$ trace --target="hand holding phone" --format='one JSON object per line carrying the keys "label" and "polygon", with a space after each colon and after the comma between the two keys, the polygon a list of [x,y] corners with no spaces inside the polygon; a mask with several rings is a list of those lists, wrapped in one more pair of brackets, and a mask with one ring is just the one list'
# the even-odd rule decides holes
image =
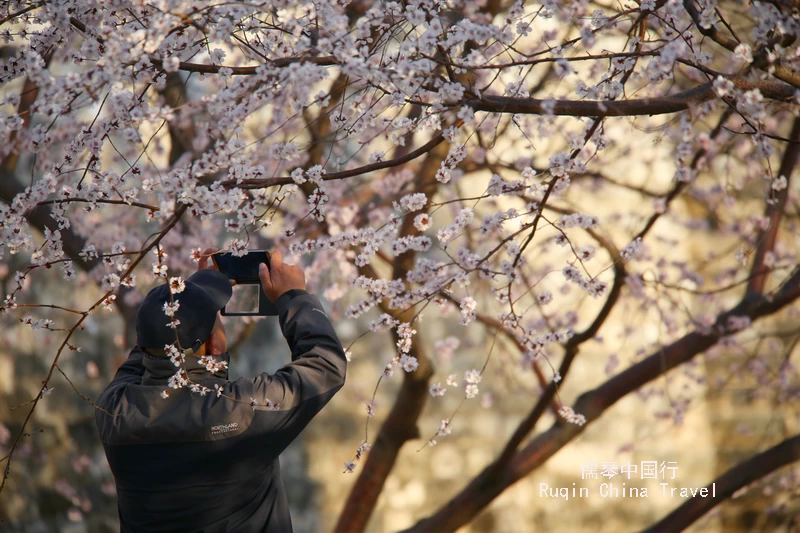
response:
{"label": "hand holding phone", "polygon": [[282,255],[280,251],[275,251],[271,256],[269,264],[259,265],[259,276],[264,293],[273,303],[283,294],[288,291],[294,289],[306,289],[306,285],[303,271],[298,267],[294,265],[284,264],[282,260]]}
{"label": "hand holding phone", "polygon": [[270,265],[271,260],[270,253],[264,250],[249,250],[245,256],[237,257],[229,252],[219,252],[211,256],[214,263],[218,270],[227,276],[233,287],[233,295],[227,305],[221,311],[222,316],[277,316],[278,312],[273,302],[264,291],[260,279],[259,268],[261,264]]}

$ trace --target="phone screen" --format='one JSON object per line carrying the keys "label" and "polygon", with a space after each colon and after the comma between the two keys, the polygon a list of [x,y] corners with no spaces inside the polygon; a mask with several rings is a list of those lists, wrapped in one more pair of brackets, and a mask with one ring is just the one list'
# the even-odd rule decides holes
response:
{"label": "phone screen", "polygon": [[225,307],[225,314],[235,313],[238,314],[259,314],[259,297],[261,289],[260,285],[254,284],[241,284],[232,287],[232,296]]}

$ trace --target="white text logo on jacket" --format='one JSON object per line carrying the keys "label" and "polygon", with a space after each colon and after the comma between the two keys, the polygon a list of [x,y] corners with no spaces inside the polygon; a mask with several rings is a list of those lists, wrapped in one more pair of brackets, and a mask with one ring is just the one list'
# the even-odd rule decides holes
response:
{"label": "white text logo on jacket", "polygon": [[235,422],[233,423],[211,426],[211,435],[216,435],[239,430],[239,424]]}

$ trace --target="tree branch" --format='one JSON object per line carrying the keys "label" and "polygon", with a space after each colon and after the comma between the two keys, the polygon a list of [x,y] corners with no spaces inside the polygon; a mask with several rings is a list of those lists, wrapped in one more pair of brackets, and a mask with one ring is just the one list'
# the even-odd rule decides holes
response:
{"label": "tree branch", "polygon": [[[747,293],[759,293],[763,292],[770,269],[765,263],[765,256],[774,249],[780,224],[789,194],[792,174],[800,154],[800,145],[793,143],[788,143],[778,171],[778,176],[784,176],[787,181],[787,187],[777,193],[775,203],[768,203],[765,212],[765,217],[769,219],[769,226],[766,230],[761,232],[751,272],[751,276],[747,286]],[[794,141],[800,141],[800,118],[795,118],[790,137]]]}
{"label": "tree branch", "polygon": [[[507,339],[513,343],[521,353],[525,351],[526,347],[520,339],[515,335],[513,331],[504,326],[500,320],[481,313],[476,313],[476,320],[491,328],[502,333]],[[538,361],[532,361],[532,367],[539,383],[540,389],[545,389],[548,384],[547,378],[538,364]],[[461,303],[450,294],[447,293],[443,296],[457,306]],[[554,414],[558,412],[560,405],[553,399],[551,402],[551,408]]]}
{"label": "tree branch", "polygon": [[[727,499],[741,488],[762,478],[776,470],[800,459],[800,434],[783,441],[775,446],[733,467],[715,480],[715,497],[692,497],[658,522],[643,531],[643,533],[654,533],[666,531],[681,531],[693,523],[714,507]],[[708,485],[708,493],[711,494],[711,485]]]}
{"label": "tree branch", "polygon": [[[600,117],[656,115],[680,112],[717,97],[713,89],[713,82],[709,82],[673,95],[637,99],[592,101],[594,100],[565,100],[505,97],[486,94],[479,99],[466,100],[459,105],[468,105],[474,110],[501,113],[579,116],[584,117]],[[793,97],[796,89],[784,83],[769,81],[760,81],[752,82],[740,77],[728,77],[737,89],[746,90],[758,89],[764,97],[779,100],[787,100]]]}
{"label": "tree branch", "polygon": [[[770,48],[776,44],[780,44],[784,47],[788,47],[796,37],[787,35],[773,40],[755,54],[752,65],[762,70],[769,65],[773,69],[770,73],[779,79],[791,85],[795,88],[800,89],[800,73],[782,64],[768,65],[765,52]],[[684,8],[690,16],[695,26],[700,32],[703,35],[730,51],[734,51],[739,44],[737,41],[720,32],[716,27],[712,26],[708,28],[704,28],[700,23],[700,14],[694,4],[693,0],[683,0]]]}
{"label": "tree branch", "polygon": [[488,466],[451,500],[431,516],[420,521],[404,533],[447,532],[454,531],[468,522],[504,490],[536,469],[579,434],[610,407],[623,397],[711,347],[724,335],[729,334],[727,323],[729,318],[745,316],[753,320],[772,314],[800,297],[800,268],[797,268],[774,295],[753,298],[747,296],[737,305],[719,316],[715,324],[707,334],[696,330],[652,354],[645,359],[613,377],[595,389],[582,394],[575,403],[575,411],[585,415],[586,424],[582,426],[567,423],[559,419],[546,431],[535,438],[515,455],[508,466],[498,471],[493,470],[492,465]]}
{"label": "tree branch", "polygon": [[[327,174],[322,177],[323,181],[339,180],[364,174],[375,171],[398,166],[413,160],[429,152],[445,140],[443,134],[438,134],[425,144],[417,149],[402,156],[391,160],[373,163],[357,168],[339,172]],[[281,177],[277,178],[252,179],[242,180],[240,184],[233,180],[227,180],[220,182],[223,187],[238,187],[244,189],[257,189],[280,185],[286,185],[294,183],[292,177]],[[463,122],[459,120],[454,125],[454,127],[460,127]]]}
{"label": "tree branch", "polygon": [[[224,68],[230,69],[233,75],[256,75],[259,68],[264,65],[240,67],[221,65],[211,65],[188,62],[179,62],[179,70],[207,74],[215,74]],[[266,64],[274,68],[281,68],[286,67],[294,63],[305,62],[325,66],[330,66],[340,64],[333,56],[315,57],[311,56],[307,57],[303,56],[296,57],[278,58],[266,61]],[[70,17],[70,23],[82,33],[87,34],[89,28],[81,21],[74,17]],[[155,54],[147,54],[151,63],[158,68],[163,68],[162,59]]]}

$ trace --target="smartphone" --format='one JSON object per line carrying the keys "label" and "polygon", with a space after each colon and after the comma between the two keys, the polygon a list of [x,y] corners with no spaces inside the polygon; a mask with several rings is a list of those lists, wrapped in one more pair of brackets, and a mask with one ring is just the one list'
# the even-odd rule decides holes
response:
{"label": "smartphone", "polygon": [[235,282],[231,299],[221,311],[222,316],[278,316],[277,306],[266,296],[263,290],[258,273],[260,264],[265,263],[269,269],[270,263],[270,254],[265,250],[249,250],[245,256],[237,257],[228,252],[219,252],[211,256],[212,260],[219,271]]}

